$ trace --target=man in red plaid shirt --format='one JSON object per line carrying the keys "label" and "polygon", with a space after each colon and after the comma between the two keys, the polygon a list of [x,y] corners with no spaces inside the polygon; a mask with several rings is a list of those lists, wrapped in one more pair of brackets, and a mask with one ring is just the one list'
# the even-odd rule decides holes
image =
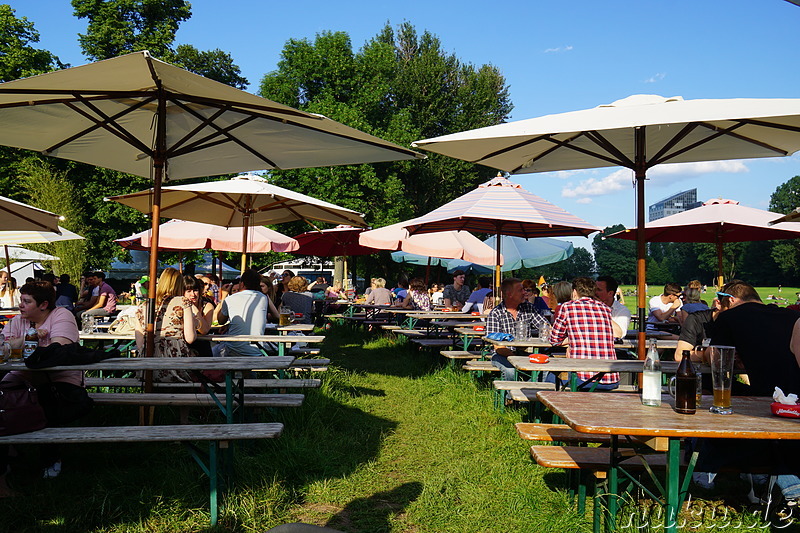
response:
{"label": "man in red plaid shirt", "polygon": [[[564,303],[558,316],[553,325],[550,341],[553,345],[561,345],[568,337],[569,341],[568,357],[586,359],[593,358],[615,360],[614,338],[610,308],[606,304],[595,299],[595,282],[589,278],[579,277],[574,280],[572,300]],[[619,373],[606,373],[598,382],[597,390],[608,390],[617,388],[619,384]],[[577,372],[580,384],[596,375],[591,372]]]}

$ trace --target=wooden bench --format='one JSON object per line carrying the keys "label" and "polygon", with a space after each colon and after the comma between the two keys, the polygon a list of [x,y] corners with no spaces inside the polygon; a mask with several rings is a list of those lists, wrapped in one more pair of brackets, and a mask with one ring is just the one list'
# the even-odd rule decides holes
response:
{"label": "wooden bench", "polygon": [[500,369],[492,365],[491,361],[482,361],[474,360],[468,362],[462,366],[462,369],[472,372],[477,372],[479,376],[484,372],[500,372]]}
{"label": "wooden bench", "polygon": [[[163,425],[159,426],[66,427],[47,428],[32,432],[16,435],[0,436],[0,445],[47,444],[83,444],[128,442],[183,442],[187,444],[190,453],[209,477],[209,499],[211,526],[215,526],[218,520],[219,498],[219,481],[218,477],[220,453],[220,448],[226,448],[228,441],[276,438],[283,432],[283,423],[254,423],[248,424]],[[210,442],[207,458],[190,442],[203,441]]]}
{"label": "wooden bench", "polygon": [[453,360],[474,360],[482,355],[480,351],[470,351],[448,350],[443,350],[439,352],[445,358]]}
{"label": "wooden bench", "polygon": [[451,338],[410,338],[411,342],[418,345],[421,348],[431,348],[447,346],[452,346],[454,340]]}
{"label": "wooden bench", "polygon": [[[249,389],[278,389],[301,388],[318,388],[321,384],[321,380],[317,379],[259,379],[243,379],[243,387]],[[109,378],[87,377],[85,379],[86,387],[103,387],[136,388],[145,386],[143,380],[136,378]],[[199,387],[200,383],[167,382],[159,383],[157,382],[152,385],[157,389],[194,389]]]}
{"label": "wooden bench", "polygon": [[548,390],[555,390],[555,384],[547,382],[536,382],[514,381],[494,380],[493,383],[495,408],[503,409],[505,405],[504,399],[507,395],[511,400],[523,403],[527,403],[535,400],[537,391]]}
{"label": "wooden bench", "polygon": [[[107,392],[103,393],[88,393],[97,405],[133,405],[138,406],[142,405],[165,406],[191,406],[206,407],[217,406],[215,399],[207,393],[178,393]],[[298,407],[302,405],[304,398],[302,394],[249,394],[244,395],[244,402],[247,407]]]}
{"label": "wooden bench", "polygon": [[576,431],[564,424],[527,423],[522,422],[514,424],[518,434],[522,439],[543,442],[587,443],[595,443],[610,444],[612,439],[608,434],[599,434],[581,433]]}
{"label": "wooden bench", "polygon": [[421,330],[409,329],[394,329],[393,333],[405,336],[409,338],[418,338],[425,337],[425,333]]}
{"label": "wooden bench", "polygon": [[401,329],[402,329],[402,327],[397,325],[389,324],[384,324],[380,326],[383,330],[390,331],[395,331]]}

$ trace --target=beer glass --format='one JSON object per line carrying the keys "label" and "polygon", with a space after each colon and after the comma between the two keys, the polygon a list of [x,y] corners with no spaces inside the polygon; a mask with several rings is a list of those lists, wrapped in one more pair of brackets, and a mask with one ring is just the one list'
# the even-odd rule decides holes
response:
{"label": "beer glass", "polygon": [[12,364],[23,364],[23,349],[24,337],[12,337],[8,339],[8,343],[10,346],[10,353],[9,362]]}
{"label": "beer glass", "polygon": [[708,348],[709,353],[713,387],[713,401],[709,412],[720,414],[733,414],[731,403],[731,389],[733,374],[733,368],[735,348],[731,346],[712,346]]}

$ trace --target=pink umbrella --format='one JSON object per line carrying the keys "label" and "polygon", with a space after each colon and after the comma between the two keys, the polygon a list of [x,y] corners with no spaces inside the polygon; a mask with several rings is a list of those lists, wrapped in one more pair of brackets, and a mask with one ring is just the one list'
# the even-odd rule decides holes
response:
{"label": "pink umbrella", "polygon": [[499,295],[501,258],[500,235],[509,235],[527,238],[536,237],[571,236],[586,236],[600,229],[535,195],[499,174],[490,181],[421,217],[409,222],[405,226],[411,235],[448,230],[466,230],[497,235],[496,257],[494,261],[496,272],[495,284],[496,290],[495,294]]}
{"label": "pink umbrella", "polygon": [[[207,249],[211,250],[243,253],[242,228],[227,228],[215,225],[174,219],[160,225],[158,240],[159,244],[158,249],[162,251],[177,251]],[[291,252],[297,249],[299,245],[295,239],[263,226],[253,226],[248,229],[247,251],[257,253],[274,252]],[[151,250],[151,229],[115,241],[124,248],[136,250]]]}
{"label": "pink umbrella", "polygon": [[[780,214],[739,205],[738,201],[726,199],[714,199],[704,202],[703,206],[656,220],[645,225],[644,236],[646,242],[698,242],[713,243],[717,244],[718,270],[718,285],[723,286],[723,271],[722,266],[723,244],[727,242],[744,242],[783,239],[795,239],[800,237],[800,229],[795,229],[788,223],[769,225]],[[635,228],[610,235],[607,237],[637,240],[637,234]]]}
{"label": "pink umbrella", "polygon": [[415,235],[409,235],[408,230],[403,227],[417,220],[416,219],[364,232],[359,237],[359,242],[363,245],[386,250],[401,251],[424,256],[448,259],[463,259],[470,262],[479,264],[494,263],[495,257],[494,250],[469,232],[463,231],[446,231]]}

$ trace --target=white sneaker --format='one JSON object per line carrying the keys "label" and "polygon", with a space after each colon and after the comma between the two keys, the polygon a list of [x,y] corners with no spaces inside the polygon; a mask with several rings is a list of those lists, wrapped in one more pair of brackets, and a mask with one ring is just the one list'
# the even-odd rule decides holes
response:
{"label": "white sneaker", "polygon": [[714,489],[715,485],[714,480],[716,476],[716,473],[698,472],[694,472],[692,475],[692,481],[701,488],[709,490]]}
{"label": "white sneaker", "polygon": [[62,461],[57,461],[52,465],[44,469],[43,474],[43,479],[52,479],[57,477],[61,473],[62,465]]}

